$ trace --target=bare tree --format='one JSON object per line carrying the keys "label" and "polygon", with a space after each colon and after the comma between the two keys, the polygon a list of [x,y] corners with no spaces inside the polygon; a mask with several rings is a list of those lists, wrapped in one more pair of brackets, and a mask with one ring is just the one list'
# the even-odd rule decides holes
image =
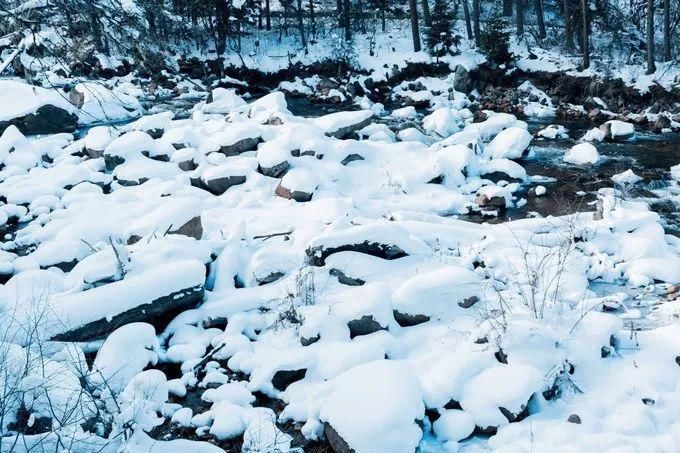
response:
{"label": "bare tree", "polygon": [[516,0],[516,31],[518,36],[523,36],[524,32],[524,0]]}
{"label": "bare tree", "polygon": [[421,49],[421,45],[419,29],[418,9],[416,0],[409,0],[409,4],[411,24],[413,47],[415,52],[419,52]]}
{"label": "bare tree", "polygon": [[473,39],[473,33],[471,21],[469,8],[467,0],[461,0],[463,7],[464,16],[467,34],[468,39],[471,40]]}
{"label": "bare tree", "polygon": [[351,5],[350,4],[350,0],[342,0],[342,18],[345,34],[345,41],[350,43],[351,39],[351,34],[350,9]]}
{"label": "bare tree", "polygon": [[567,51],[574,51],[574,44],[573,40],[574,28],[572,18],[572,13],[571,0],[563,0],[563,10],[565,30],[565,47]]}
{"label": "bare tree", "polygon": [[537,20],[538,34],[539,39],[545,39],[546,35],[546,29],[544,19],[543,9],[542,4],[542,0],[534,0],[534,7],[536,15]]}
{"label": "bare tree", "polygon": [[475,44],[478,48],[481,44],[480,18],[481,9],[480,0],[472,0],[473,8],[473,21],[475,41]]}
{"label": "bare tree", "polygon": [[582,26],[581,31],[582,35],[581,39],[583,59],[582,64],[582,68],[585,69],[589,68],[590,64],[589,34],[589,29],[588,25],[589,17],[588,10],[589,12],[589,4],[588,0],[581,0]]}
{"label": "bare tree", "polygon": [[654,0],[647,0],[647,19],[646,24],[647,46],[647,74],[652,74],[656,71],[654,49]]}
{"label": "bare tree", "polygon": [[671,35],[670,0],[664,0],[663,5],[664,12],[663,21],[663,60],[667,62],[671,61],[672,57],[671,48]]}

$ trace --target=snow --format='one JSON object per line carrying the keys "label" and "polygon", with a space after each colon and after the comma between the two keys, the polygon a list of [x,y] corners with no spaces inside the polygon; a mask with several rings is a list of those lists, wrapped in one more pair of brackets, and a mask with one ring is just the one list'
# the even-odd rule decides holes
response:
{"label": "snow", "polygon": [[[80,376],[63,371],[77,367],[94,392],[93,403],[80,406],[82,417],[106,410],[122,451],[219,451],[212,443],[243,442],[244,451],[296,451],[288,426],[307,439],[322,442],[327,423],[356,451],[433,451],[484,448],[510,451],[553,450],[557,439],[577,452],[589,445],[661,450],[676,418],[678,331],[673,289],[680,281],[680,242],[663,230],[661,218],[644,201],[626,198],[621,191],[607,187],[595,192],[597,211],[533,217],[497,206],[478,206],[490,198],[510,208],[557,191],[554,179],[528,174],[523,158],[533,136],[514,115],[484,111],[488,119],[474,124],[465,96],[447,95],[451,80],[421,77],[432,105],[423,119],[410,107],[378,119],[370,108],[306,119],[289,113],[284,95],[276,91],[249,104],[230,90],[215,90],[212,103],[200,103],[186,119],[155,113],[120,128],[97,127],[80,139],[66,134],[34,140],[9,127],[0,140],[0,195],[5,197],[0,216],[7,229],[0,256],[0,269],[11,277],[0,289],[0,330],[7,331],[12,357],[23,357],[31,338],[24,334],[34,314],[46,309],[46,325],[34,331],[46,338],[98,321],[112,321],[119,315],[180,291],[196,289],[202,300],[156,324],[131,323],[89,343],[46,341],[48,370],[65,379],[48,394],[60,413],[69,413],[68,397],[82,390]],[[591,164],[599,159],[596,147],[581,142],[563,156],[568,162]],[[26,400],[33,414],[52,413],[45,395],[32,391]],[[165,432],[172,423],[175,431],[210,441],[153,439],[147,433]],[[238,176],[240,183],[219,194],[208,192],[203,184]],[[248,138],[261,142],[235,156],[219,149]],[[77,429],[60,435],[97,444],[108,439]],[[639,177],[631,169],[614,176],[608,185],[637,183]],[[278,186],[314,196],[300,201],[286,199]],[[562,138],[566,131],[558,125],[536,135],[547,139]],[[344,139],[327,136],[347,127],[357,127],[357,137]],[[45,382],[43,370],[32,370],[26,385]],[[498,433],[487,438],[474,434],[476,427]],[[565,421],[572,412],[582,417],[581,426]],[[262,174],[281,163],[277,177]],[[269,409],[257,395],[276,400]],[[163,130],[160,140],[148,133]]]}
{"label": "snow", "polygon": [[83,82],[76,85],[73,89],[83,96],[83,104],[78,111],[79,123],[84,124],[98,123],[105,122],[110,123],[138,117],[143,113],[143,109],[137,98],[121,92],[114,92],[102,84],[94,82]]}
{"label": "snow", "polygon": [[615,139],[619,137],[627,137],[631,136],[635,134],[635,129],[633,124],[626,122],[618,120],[611,120],[606,122],[604,126],[608,125],[611,137]]}
{"label": "snow", "polygon": [[497,159],[500,158],[519,159],[527,149],[533,137],[526,129],[515,127],[510,127],[497,134],[493,139],[485,148],[485,153],[489,154]]}
{"label": "snow", "polygon": [[560,125],[549,125],[549,126],[537,132],[537,137],[554,140],[558,138],[563,139],[568,138],[568,130],[564,126]]}
{"label": "snow", "polygon": [[418,378],[406,362],[379,360],[355,367],[339,376],[333,383],[333,389],[320,410],[320,420],[329,423],[354,451],[376,451],[411,452],[418,446],[422,433],[415,421],[424,417],[424,406],[420,395]]}
{"label": "snow", "polygon": [[373,111],[361,110],[354,112],[339,112],[333,113],[312,119],[312,123],[328,134],[332,134],[344,128],[362,123],[373,116]]}
{"label": "snow", "polygon": [[637,175],[630,169],[627,170],[611,177],[611,178],[615,183],[621,185],[630,184],[634,184],[642,180],[643,178]]}
{"label": "snow", "polygon": [[563,161],[569,163],[580,165],[591,164],[596,164],[600,159],[600,157],[596,147],[588,143],[582,143],[574,146],[563,156]]}
{"label": "snow", "polygon": [[0,114],[0,121],[6,121],[24,116],[35,112],[41,107],[45,105],[52,105],[71,113],[76,113],[76,109],[67,99],[66,95],[57,91],[30,85],[12,80],[0,80],[0,105],[4,106]]}

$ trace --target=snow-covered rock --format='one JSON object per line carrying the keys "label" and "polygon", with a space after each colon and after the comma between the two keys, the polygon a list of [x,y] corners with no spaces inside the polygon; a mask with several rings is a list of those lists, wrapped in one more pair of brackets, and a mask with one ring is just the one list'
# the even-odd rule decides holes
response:
{"label": "snow-covered rock", "polygon": [[599,163],[600,157],[596,147],[588,143],[582,143],[574,146],[563,156],[563,161],[569,163],[580,165]]}
{"label": "snow-covered rock", "polygon": [[77,110],[68,100],[68,96],[54,89],[47,89],[12,80],[0,80],[0,103],[3,107],[0,113],[0,133],[13,124],[25,134],[42,134],[62,132],[70,132],[76,129],[78,117],[76,116]]}

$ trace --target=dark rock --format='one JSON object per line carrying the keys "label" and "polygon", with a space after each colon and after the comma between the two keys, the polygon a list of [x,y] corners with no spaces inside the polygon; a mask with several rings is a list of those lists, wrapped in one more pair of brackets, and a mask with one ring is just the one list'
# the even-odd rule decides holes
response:
{"label": "dark rock", "polygon": [[329,269],[329,274],[333,276],[337,277],[339,283],[349,286],[361,286],[365,284],[365,281],[359,278],[354,278],[346,276],[346,274],[340,270],[336,268]]}
{"label": "dark rock", "polygon": [[116,155],[104,154],[104,158],[105,166],[106,170],[110,172],[112,171],[118,166],[124,163],[126,161],[121,157]]}
{"label": "dark rock", "polygon": [[461,308],[465,308],[466,309],[471,307],[476,304],[479,300],[479,298],[478,297],[473,295],[473,296],[467,298],[462,301],[459,301],[458,304]]}
{"label": "dark rock", "polygon": [[260,286],[272,283],[278,280],[284,276],[285,274],[282,272],[272,272],[263,278],[259,279],[257,279],[257,281]]}
{"label": "dark rock", "polygon": [[393,315],[397,323],[402,327],[409,327],[421,324],[429,321],[431,317],[421,314],[416,314],[402,313],[397,310],[393,310]]}
{"label": "dark rock", "polygon": [[348,138],[357,131],[358,131],[371,124],[371,118],[369,117],[357,123],[342,127],[338,129],[333,132],[327,132],[326,135],[340,139]]}
{"label": "dark rock", "polygon": [[479,123],[487,120],[488,119],[488,115],[481,110],[478,110],[474,113],[473,118],[473,123]]}
{"label": "dark rock", "polygon": [[263,175],[275,178],[280,178],[286,174],[290,167],[289,161],[285,161],[272,167],[263,167],[259,166],[258,171]]}
{"label": "dark rock", "polygon": [[283,198],[288,199],[292,199],[298,202],[307,202],[311,200],[313,196],[313,193],[308,193],[300,191],[293,191],[283,186],[281,182],[277,186],[275,190],[275,194]]}
{"label": "dark rock", "polygon": [[307,369],[298,369],[296,370],[280,370],[276,372],[272,378],[272,384],[274,388],[280,391],[285,391],[286,388],[291,384],[302,379],[306,376]]}
{"label": "dark rock", "polygon": [[242,184],[246,182],[246,176],[231,176],[227,177],[218,178],[206,181],[203,182],[204,188],[215,195],[220,195],[224,193],[231,187]]}
{"label": "dark rock", "polygon": [[346,251],[358,252],[385,259],[390,260],[396,259],[408,256],[408,254],[396,245],[365,241],[358,244],[347,244],[335,247],[329,247],[319,246],[307,249],[306,254],[311,265],[316,266],[323,266],[327,257],[335,253]]}
{"label": "dark rock", "polygon": [[86,341],[103,338],[114,330],[123,325],[135,322],[145,322],[153,324],[168,318],[172,319],[178,313],[195,307],[203,300],[205,288],[201,285],[175,292],[138,306],[110,318],[104,318],[52,337],[53,341],[64,341],[75,342]]}
{"label": "dark rock", "polygon": [[315,335],[317,336],[309,337],[301,337],[300,340],[302,346],[308,346],[320,340],[320,335]]}
{"label": "dark rock", "polygon": [[194,217],[181,226],[175,230],[169,231],[169,234],[177,234],[182,235],[193,238],[197,240],[200,240],[203,234],[203,229],[200,215]]}
{"label": "dark rock", "polygon": [[453,87],[455,91],[466,93],[470,92],[472,87],[469,73],[465,67],[461,65],[457,65],[454,70],[454,74],[455,74]]}
{"label": "dark rock", "polygon": [[341,164],[345,166],[352,162],[356,161],[365,160],[361,155],[354,153],[352,153],[347,156],[341,161]]}
{"label": "dark rock", "polygon": [[662,132],[663,129],[667,129],[671,127],[671,121],[667,116],[663,115],[659,115],[659,116],[652,126],[653,131],[658,133]]}
{"label": "dark rock", "polygon": [[500,196],[495,196],[489,197],[484,194],[480,194],[475,198],[475,202],[481,207],[488,207],[495,208],[503,211],[506,207],[506,201],[504,197]]}
{"label": "dark rock", "polygon": [[572,414],[568,416],[567,422],[576,424],[580,424],[582,423],[580,417],[576,414]]}
{"label": "dark rock", "polygon": [[518,422],[528,417],[529,413],[528,409],[528,405],[524,404],[526,405],[522,405],[520,410],[518,413],[514,413],[503,407],[499,407],[500,412],[507,418],[510,423]]}
{"label": "dark rock", "polygon": [[498,362],[504,364],[508,364],[508,357],[506,353],[501,349],[498,350],[498,351],[494,353],[494,355]]}
{"label": "dark rock", "polygon": [[326,423],[324,425],[324,434],[328,442],[335,453],[357,453],[349,445],[330,424]]}
{"label": "dark rock", "polygon": [[4,121],[0,121],[0,134],[11,125],[15,125],[22,133],[27,135],[42,134],[50,134],[64,132],[72,132],[76,130],[78,119],[76,115],[72,114],[67,111],[52,105],[48,104],[40,107],[34,113]]}
{"label": "dark rock", "polygon": [[370,334],[382,330],[386,329],[376,321],[372,315],[365,315],[358,319],[352,320],[347,323],[347,325],[350,331],[350,338],[354,338],[358,336]]}
{"label": "dark rock", "polygon": [[239,155],[244,152],[256,149],[261,140],[259,136],[254,138],[245,138],[234,143],[229,145],[222,145],[219,152],[227,156],[235,156]]}

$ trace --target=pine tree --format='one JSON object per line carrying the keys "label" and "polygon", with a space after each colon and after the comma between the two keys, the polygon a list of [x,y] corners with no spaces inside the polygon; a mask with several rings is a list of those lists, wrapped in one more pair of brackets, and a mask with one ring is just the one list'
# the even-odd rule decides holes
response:
{"label": "pine tree", "polygon": [[510,62],[512,57],[509,51],[509,38],[510,34],[507,30],[507,23],[499,16],[494,16],[487,22],[481,37],[480,48],[490,62],[494,64],[505,64]]}
{"label": "pine tree", "polygon": [[432,10],[432,21],[431,26],[427,29],[426,42],[431,54],[440,57],[450,52],[452,47],[456,44],[453,34],[452,27],[454,19],[453,15],[446,0],[435,0]]}

